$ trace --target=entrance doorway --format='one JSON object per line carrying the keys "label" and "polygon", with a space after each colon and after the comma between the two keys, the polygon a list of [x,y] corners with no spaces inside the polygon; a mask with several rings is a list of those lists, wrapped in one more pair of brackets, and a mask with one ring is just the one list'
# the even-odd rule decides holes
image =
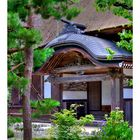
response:
{"label": "entrance doorway", "polygon": [[92,82],[88,82],[87,85],[87,95],[88,109],[88,113],[92,113],[94,111],[101,111],[101,81],[96,81]]}

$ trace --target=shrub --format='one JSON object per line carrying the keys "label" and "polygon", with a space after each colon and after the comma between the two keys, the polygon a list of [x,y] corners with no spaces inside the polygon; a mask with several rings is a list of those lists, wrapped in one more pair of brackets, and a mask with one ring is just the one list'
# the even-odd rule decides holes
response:
{"label": "shrub", "polygon": [[95,136],[85,136],[80,139],[82,140],[103,140],[99,137]]}
{"label": "shrub", "polygon": [[8,127],[13,125],[13,124],[22,122],[22,118],[18,117],[8,116]]}
{"label": "shrub", "polygon": [[54,138],[58,140],[81,140],[80,135],[82,131],[82,126],[83,126],[88,123],[88,124],[92,122],[93,122],[94,118],[92,115],[87,115],[84,117],[82,117],[78,120],[76,117],[76,112],[75,114],[74,110],[69,110],[65,109],[60,112],[58,112],[53,115],[54,119],[52,120],[54,124],[54,128],[53,126],[49,131],[49,139]]}
{"label": "shrub", "polygon": [[101,131],[100,134],[102,138],[102,140],[132,140],[132,129],[129,125],[128,122],[124,121],[123,117],[124,119],[123,111],[121,111],[118,109],[115,110],[110,113],[110,117],[107,117],[106,115],[106,119],[107,121],[105,126],[103,126]]}
{"label": "shrub", "polygon": [[8,128],[8,138],[10,138],[14,137],[14,133],[12,129]]}
{"label": "shrub", "polygon": [[46,99],[34,101],[31,101],[31,107],[36,110],[34,111],[36,112],[32,112],[32,117],[34,118],[38,118],[45,114],[48,114],[52,111],[57,107],[60,106],[60,102],[57,101],[49,98],[46,98]]}
{"label": "shrub", "polygon": [[49,140],[51,139],[43,138],[33,138],[33,140]]}

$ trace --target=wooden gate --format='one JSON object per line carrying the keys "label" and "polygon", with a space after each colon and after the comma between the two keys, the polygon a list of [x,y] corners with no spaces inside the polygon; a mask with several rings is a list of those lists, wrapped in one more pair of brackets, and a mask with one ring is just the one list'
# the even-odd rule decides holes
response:
{"label": "wooden gate", "polygon": [[101,109],[101,81],[96,81],[94,82],[88,82],[87,86],[88,100],[88,110],[90,114],[90,111],[100,111]]}

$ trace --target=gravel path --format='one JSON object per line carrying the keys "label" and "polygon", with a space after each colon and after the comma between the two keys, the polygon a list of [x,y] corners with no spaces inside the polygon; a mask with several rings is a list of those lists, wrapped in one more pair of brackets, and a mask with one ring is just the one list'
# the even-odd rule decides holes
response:
{"label": "gravel path", "polygon": [[[47,133],[47,131],[46,133],[47,129],[51,127],[51,123],[32,123],[32,126],[33,130],[32,128],[33,138],[35,138],[46,137]],[[12,129],[14,129],[15,134],[15,138],[10,138],[7,140],[23,140],[23,132],[22,127],[23,129],[23,125],[24,124],[21,123],[13,125]],[[83,130],[86,134],[87,132],[87,135],[93,133],[93,131],[95,132],[99,131],[99,127],[85,126]]]}

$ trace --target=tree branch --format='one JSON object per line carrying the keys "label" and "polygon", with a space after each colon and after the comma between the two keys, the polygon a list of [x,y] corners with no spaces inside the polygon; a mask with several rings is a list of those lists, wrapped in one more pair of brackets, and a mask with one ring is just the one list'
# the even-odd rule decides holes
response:
{"label": "tree branch", "polygon": [[11,72],[18,68],[20,66],[24,64],[26,62],[23,62],[17,65],[12,67],[12,69],[7,72]]}
{"label": "tree branch", "polygon": [[112,4],[117,7],[121,6],[123,8],[127,10],[133,10],[133,7],[132,6],[130,7],[123,3],[115,2],[117,3]]}
{"label": "tree branch", "polygon": [[[8,55],[10,55],[17,52],[24,51],[25,47],[21,48],[14,48],[8,49]],[[45,46],[49,43],[50,36],[51,38],[51,33],[46,40],[49,40],[47,41],[45,41],[47,42],[43,44],[38,46],[39,47],[34,48],[34,50],[38,49],[42,49],[46,47]]]}
{"label": "tree branch", "polygon": [[[8,54],[10,55],[17,52],[24,51],[25,47],[23,48],[16,48],[8,49]],[[46,43],[35,48],[34,49],[34,50],[39,49],[43,49],[48,43],[49,42]]]}
{"label": "tree branch", "polygon": [[[46,39],[46,42],[45,43],[40,45],[35,48],[34,49],[34,50],[38,49],[42,49],[46,47],[45,46],[49,43],[49,39],[51,38],[52,34],[50,33],[48,33],[48,35]],[[8,55],[10,55],[17,52],[24,51],[24,49],[27,47],[22,47],[24,48],[14,48],[8,49]],[[27,26],[23,25],[25,26],[24,27],[29,28],[31,27]]]}
{"label": "tree branch", "polygon": [[8,49],[8,53],[9,55],[17,52],[23,51],[25,48],[11,48],[13,49]]}

